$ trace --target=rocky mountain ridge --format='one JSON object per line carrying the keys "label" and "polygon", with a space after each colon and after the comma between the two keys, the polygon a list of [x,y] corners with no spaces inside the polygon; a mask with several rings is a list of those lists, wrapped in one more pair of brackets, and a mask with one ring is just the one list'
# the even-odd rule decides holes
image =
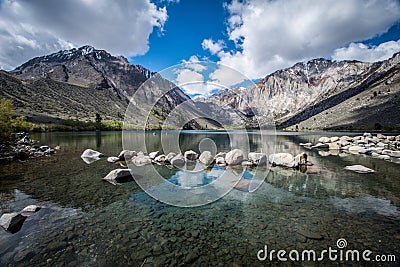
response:
{"label": "rocky mountain ridge", "polygon": [[[145,81],[157,74],[139,65],[134,65],[128,62],[126,58],[119,56],[114,56],[103,50],[98,50],[90,46],[83,47],[66,50],[44,56],[33,58],[9,73],[3,72],[1,76],[4,85],[0,95],[11,98],[16,103],[16,114],[31,117],[46,117],[46,120],[63,119],[93,120],[95,113],[99,113],[104,118],[110,120],[123,120],[125,112],[131,98]],[[152,107],[160,113],[168,113],[181,103],[192,100],[172,83],[159,77],[158,84],[149,84],[147,89],[136,95],[136,100],[140,102],[138,118],[141,122],[148,115],[142,110],[148,107]],[[150,114],[149,123],[157,126],[163,118],[161,114]]]}
{"label": "rocky mountain ridge", "polygon": [[[390,59],[380,62],[371,63],[355,61],[333,61],[321,58],[299,63],[289,68],[277,71],[267,76],[249,88],[238,88],[219,92],[206,99],[198,100],[202,102],[211,103],[218,106],[230,106],[250,119],[255,113],[258,117],[273,116],[280,127],[285,128],[293,126],[341,103],[363,92],[368,91],[382,82],[381,91],[387,91],[399,84],[398,75],[399,71],[400,53],[396,53]],[[315,128],[324,129],[331,128],[324,124],[317,125],[315,121]],[[339,125],[345,126],[353,123],[357,120],[347,121]],[[346,110],[342,110],[337,116],[345,115]],[[392,124],[400,124],[396,119]],[[394,98],[395,94],[388,96]]]}
{"label": "rocky mountain ridge", "polygon": [[[206,99],[193,100],[171,82],[164,79],[159,75],[139,65],[130,64],[126,58],[119,56],[114,56],[103,50],[97,50],[89,45],[31,59],[11,72],[0,72],[1,96],[13,99],[16,113],[41,121],[55,121],[62,119],[92,120],[97,112],[106,120],[123,120],[131,97],[135,94],[135,104],[130,114],[139,125],[145,118],[150,126],[158,126],[166,121],[173,124],[174,119],[168,119],[172,112],[181,121],[189,122],[182,128],[217,128],[223,125],[234,127],[252,126],[258,123],[262,126],[275,121],[280,128],[329,129],[346,129],[392,125],[400,127],[400,113],[398,107],[400,95],[400,53],[394,54],[392,58],[381,62],[370,63],[355,61],[333,61],[321,58],[298,63],[293,66],[268,75],[249,88],[239,88],[221,91]],[[151,83],[144,83],[148,78],[153,78]],[[373,116],[365,116],[362,112],[370,114],[378,114]],[[143,84],[145,88],[138,92],[138,88]]]}

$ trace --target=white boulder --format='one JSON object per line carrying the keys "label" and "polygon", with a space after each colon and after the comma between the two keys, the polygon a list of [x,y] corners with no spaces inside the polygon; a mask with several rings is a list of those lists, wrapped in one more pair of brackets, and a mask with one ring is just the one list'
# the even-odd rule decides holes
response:
{"label": "white boulder", "polygon": [[154,160],[159,154],[159,151],[157,151],[149,153],[149,155],[150,159]]}
{"label": "white boulder", "polygon": [[82,160],[86,163],[89,164],[90,164],[98,160],[102,157],[104,157],[105,156],[101,153],[97,151],[90,149],[86,149],[81,155]]}
{"label": "white boulder", "polygon": [[123,181],[131,180],[132,178],[131,170],[129,169],[116,169],[110,172],[103,178],[102,179],[115,185],[120,182],[125,182]]}
{"label": "white boulder", "polygon": [[200,156],[199,159],[200,162],[206,166],[212,165],[210,164],[214,161],[214,157],[210,151],[203,151]]}
{"label": "white boulder", "polygon": [[236,165],[241,164],[241,163],[244,159],[244,154],[242,150],[238,149],[234,149],[232,150],[226,154],[225,161],[228,165]]}
{"label": "white boulder", "polygon": [[185,164],[185,160],[183,155],[181,154],[179,154],[177,155],[170,160],[170,163],[175,166],[178,167],[180,167],[184,165]]}
{"label": "white boulder", "polygon": [[352,166],[347,166],[343,169],[353,171],[359,173],[371,173],[375,172],[375,171],[362,165],[350,165]]}
{"label": "white boulder", "polygon": [[107,162],[112,163],[114,163],[120,160],[119,157],[108,157],[107,160]]}
{"label": "white boulder", "polygon": [[331,138],[327,137],[323,136],[325,137],[320,137],[318,140],[318,142],[323,143],[327,143],[331,142]]}
{"label": "white boulder", "polygon": [[282,166],[286,167],[293,168],[298,166],[298,163],[292,155],[288,153],[277,153],[269,155],[269,162],[273,165]]}
{"label": "white boulder", "polygon": [[26,217],[18,213],[14,212],[15,213],[7,213],[3,214],[0,218],[0,226],[4,228],[6,230],[12,233],[14,233],[18,232],[21,228],[26,218]]}

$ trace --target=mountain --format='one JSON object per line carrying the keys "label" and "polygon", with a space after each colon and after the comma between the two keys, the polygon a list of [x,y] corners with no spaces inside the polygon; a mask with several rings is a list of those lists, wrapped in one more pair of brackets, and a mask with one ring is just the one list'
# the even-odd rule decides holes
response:
{"label": "mountain", "polygon": [[98,50],[90,46],[83,47],[66,50],[44,56],[33,58],[9,73],[4,72],[0,73],[0,80],[2,84],[2,89],[0,95],[13,99],[17,114],[26,116],[33,120],[46,120],[53,121],[59,119],[93,120],[97,112],[106,120],[122,120],[130,99],[147,79],[153,77],[159,82],[157,84],[149,85],[139,94],[135,95],[137,102],[140,102],[137,119],[148,118],[144,110],[148,108],[157,110],[158,114],[151,113],[149,120],[151,124],[156,125],[172,110],[179,104],[191,99],[172,83],[163,79],[153,72],[139,65],[130,64],[126,58],[114,56],[103,50]]}
{"label": "mountain", "polygon": [[[277,71],[267,76],[249,88],[238,88],[219,92],[206,99],[199,100],[219,106],[230,106],[250,119],[255,113],[258,118],[273,116],[279,127],[285,128],[297,125],[304,128],[320,129],[371,128],[377,124],[384,125],[400,125],[400,120],[397,107],[393,115],[393,107],[398,106],[400,98],[398,97],[400,80],[399,71],[400,52],[391,58],[382,62],[370,63],[355,61],[333,61],[321,58],[299,63],[289,68]],[[375,116],[364,116],[366,112]]]}
{"label": "mountain", "polygon": [[[223,125],[235,128],[246,126],[265,125],[270,124],[272,117],[280,128],[329,129],[350,129],[400,127],[400,111],[398,107],[400,103],[400,53],[394,54],[392,58],[381,62],[371,63],[355,61],[333,61],[321,58],[298,63],[289,68],[277,71],[265,77],[251,87],[220,91],[208,98],[192,100],[174,84],[142,66],[130,64],[126,58],[114,56],[103,50],[98,50],[88,45],[31,59],[11,72],[0,71],[0,97],[12,98],[16,115],[23,115],[36,122],[56,122],[62,119],[93,120],[98,112],[104,120],[123,120],[126,114],[134,126],[142,127],[144,121],[150,129],[163,123],[173,128],[195,129],[218,128]],[[125,114],[129,102],[134,95],[132,108]],[[145,82],[151,77],[151,82]]]}

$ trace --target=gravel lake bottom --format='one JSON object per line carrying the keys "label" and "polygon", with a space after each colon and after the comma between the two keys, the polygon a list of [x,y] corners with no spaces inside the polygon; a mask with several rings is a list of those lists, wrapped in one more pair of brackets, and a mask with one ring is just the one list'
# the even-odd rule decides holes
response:
{"label": "gravel lake bottom", "polygon": [[[256,131],[242,132],[184,131],[170,131],[163,142],[162,132],[132,132],[126,133],[112,132],[50,133],[31,134],[31,138],[49,146],[61,146],[60,150],[53,155],[0,165],[0,214],[20,211],[28,205],[36,205],[44,207],[26,219],[20,231],[13,234],[0,228],[0,266],[181,266],[185,265],[204,266],[262,266],[286,264],[303,266],[311,263],[316,266],[365,265],[361,257],[362,251],[371,250],[369,257],[376,264],[377,256],[384,256],[393,261],[378,264],[393,266],[400,264],[400,164],[395,161],[387,161],[369,156],[300,147],[300,143],[316,143],[321,136],[351,136],[357,133],[311,132],[284,132],[264,133]],[[276,152],[286,152],[296,155],[304,151],[318,171],[308,172],[278,167],[223,169],[216,166],[209,170],[204,170],[195,180],[182,169],[163,166],[145,166],[132,169],[138,180],[149,180],[147,168],[155,168],[167,181],[180,185],[198,187],[212,182],[212,174],[220,170],[249,179],[261,181],[259,188],[253,192],[237,186],[213,203],[196,207],[178,207],[166,204],[151,197],[135,181],[114,185],[100,179],[119,166],[108,162],[103,158],[89,165],[79,157],[86,148],[91,148],[109,156],[117,156],[128,144],[132,150],[143,151],[169,150],[165,145],[173,145],[169,139],[176,140],[182,152],[191,149],[198,152],[202,140],[212,140],[217,152],[228,151],[233,148],[246,148],[250,151],[271,153]],[[337,250],[338,259],[332,261],[326,253],[324,259],[312,261],[304,260],[282,262],[277,255],[278,250],[292,251],[315,250],[318,259],[322,251],[331,248]],[[373,169],[374,173],[362,174],[345,170],[345,166],[357,164]],[[361,261],[340,259],[340,250],[344,253],[348,250],[359,250]],[[268,257],[260,261],[259,256],[264,254],[267,246]],[[339,244],[338,240],[345,241],[345,246]]]}

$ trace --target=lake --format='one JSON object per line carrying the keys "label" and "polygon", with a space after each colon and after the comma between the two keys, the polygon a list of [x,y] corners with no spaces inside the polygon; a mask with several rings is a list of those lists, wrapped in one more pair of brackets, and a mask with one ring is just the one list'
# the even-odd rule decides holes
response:
{"label": "lake", "polygon": [[[400,257],[400,164],[364,156],[302,148],[298,143],[315,142],[322,136],[351,135],[347,133],[322,133],[290,132],[262,133],[255,131],[246,132],[176,131],[142,133],[133,131],[128,133],[111,132],[44,133],[34,134],[30,137],[52,147],[58,145],[62,148],[54,155],[0,166],[0,213],[19,211],[32,203],[44,207],[26,220],[19,232],[12,234],[0,228],[0,266],[178,266],[182,265],[211,266],[246,266],[280,264],[277,254],[261,262],[256,255],[267,246],[269,250],[315,250],[318,254],[328,247],[362,251],[369,250],[375,255],[395,255],[398,265]],[[89,165],[82,161],[80,155],[88,147],[110,156],[118,156],[124,143],[124,148],[149,151],[182,149],[227,151],[233,148],[243,148],[249,151],[288,152],[295,155],[305,151],[316,169],[307,173],[284,168],[213,168],[204,171],[195,166],[185,169],[153,165],[131,168],[138,182],[134,181],[113,185],[100,179],[118,167],[103,158]],[[174,201],[194,207],[176,207],[153,198],[143,191],[155,192],[167,183],[202,190],[198,195],[173,194]],[[229,178],[256,181],[257,189],[253,193],[245,183],[225,191],[218,191],[215,184],[220,173],[227,173]],[[371,174],[360,174],[344,170],[344,166],[360,164],[377,171]],[[340,266],[344,261],[330,261],[326,256],[322,262]],[[156,180],[151,169],[156,170],[166,181]],[[347,245],[338,247],[338,239],[345,239]],[[197,200],[206,201],[207,195],[208,205],[197,205]],[[355,261],[347,261],[346,265],[360,265]],[[214,191],[207,191],[207,185],[213,185]]]}

